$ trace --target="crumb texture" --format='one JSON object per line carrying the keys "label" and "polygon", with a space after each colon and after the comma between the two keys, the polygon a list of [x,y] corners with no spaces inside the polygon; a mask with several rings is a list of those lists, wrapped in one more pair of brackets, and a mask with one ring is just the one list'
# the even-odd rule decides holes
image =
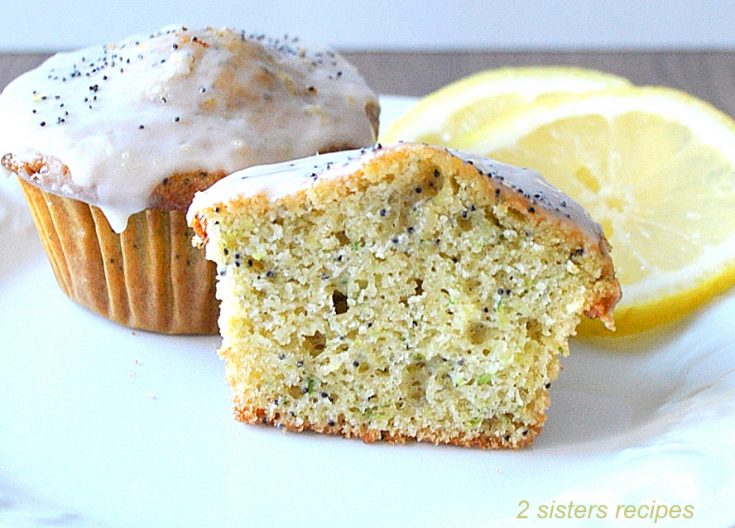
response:
{"label": "crumb texture", "polygon": [[603,290],[613,288],[614,278],[606,275],[610,259],[593,243],[579,236],[572,225],[515,206],[511,193],[449,153],[429,148],[418,157],[398,149],[375,158],[344,178],[320,182],[296,194],[272,202],[259,195],[211,208],[206,214],[207,256],[218,263],[218,296],[221,300],[220,329],[224,339],[220,354],[224,358],[238,418],[248,422],[264,422],[294,430],[308,429],[372,440],[404,441],[409,439],[480,447],[517,447],[529,444],[544,424],[549,387],[559,371],[559,358],[568,352],[567,340],[583,312]]}

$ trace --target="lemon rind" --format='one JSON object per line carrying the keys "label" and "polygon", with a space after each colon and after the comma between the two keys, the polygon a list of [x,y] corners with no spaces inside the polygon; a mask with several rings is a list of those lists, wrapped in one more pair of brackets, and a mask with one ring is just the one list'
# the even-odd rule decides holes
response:
{"label": "lemon rind", "polygon": [[[381,133],[380,141],[387,143],[403,140],[416,140],[419,133],[438,132],[450,116],[482,98],[511,94],[526,94],[530,101],[534,98],[549,92],[562,92],[579,93],[616,87],[630,86],[630,81],[617,75],[590,69],[562,66],[529,66],[525,67],[509,67],[487,70],[462,78],[424,97],[414,106],[392,123],[385,132]],[[437,112],[436,108],[441,108],[442,112]]]}

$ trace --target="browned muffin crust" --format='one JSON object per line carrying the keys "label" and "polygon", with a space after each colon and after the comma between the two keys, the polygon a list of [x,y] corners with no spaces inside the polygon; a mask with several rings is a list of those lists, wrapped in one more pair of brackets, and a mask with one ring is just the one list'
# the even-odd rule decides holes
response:
{"label": "browned muffin crust", "polygon": [[486,449],[520,449],[532,444],[537,435],[541,432],[546,419],[546,415],[541,414],[537,423],[524,428],[525,433],[518,441],[512,441],[510,436],[502,437],[489,436],[477,437],[471,437],[465,434],[460,434],[449,436],[441,435],[429,429],[419,430],[415,436],[386,431],[379,428],[362,425],[358,427],[352,427],[343,420],[336,420],[333,425],[318,423],[312,423],[306,420],[301,423],[297,423],[285,417],[280,416],[269,418],[265,409],[245,406],[235,406],[234,411],[234,417],[238,421],[252,425],[261,425],[276,426],[291,432],[300,432],[309,431],[347,438],[357,438],[366,443],[383,442],[393,444],[406,444],[410,442],[423,442],[438,445],[444,444],[453,446]]}

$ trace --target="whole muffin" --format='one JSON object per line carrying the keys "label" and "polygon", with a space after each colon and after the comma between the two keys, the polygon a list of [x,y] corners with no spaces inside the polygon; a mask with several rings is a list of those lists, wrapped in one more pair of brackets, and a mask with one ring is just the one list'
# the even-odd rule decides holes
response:
{"label": "whole muffin", "polygon": [[122,325],[159,332],[179,334],[216,333],[218,309],[214,294],[215,269],[191,243],[192,233],[186,224],[185,212],[193,196],[227,174],[249,166],[372,144],[377,134],[379,110],[377,98],[353,66],[333,51],[303,47],[297,38],[274,39],[229,29],[192,30],[179,26],[115,43],[56,55],[8,85],[0,97],[0,154],[3,166],[17,175],[60,287],[74,301]]}

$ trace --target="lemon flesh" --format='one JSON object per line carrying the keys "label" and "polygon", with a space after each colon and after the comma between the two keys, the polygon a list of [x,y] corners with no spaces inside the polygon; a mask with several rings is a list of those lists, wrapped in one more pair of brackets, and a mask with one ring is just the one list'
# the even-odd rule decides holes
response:
{"label": "lemon flesh", "polygon": [[438,145],[453,146],[455,139],[476,129],[504,114],[527,106],[543,97],[572,93],[581,93],[609,88],[629,86],[629,81],[621,77],[598,71],[571,67],[539,66],[535,67],[510,67],[480,72],[456,81],[425,97],[415,106],[393,123],[381,134],[380,141],[390,144],[399,140],[424,142]]}
{"label": "lemon flesh", "polygon": [[[623,299],[614,312],[619,334],[631,334],[679,318],[735,283],[735,123],[713,107],[684,93],[664,88],[632,88],[549,98],[486,123],[483,127],[454,140],[455,146],[514,164],[532,168],[582,204],[601,225],[613,247],[612,256],[623,291]],[[602,327],[586,323],[580,328],[583,334],[603,333]]]}

